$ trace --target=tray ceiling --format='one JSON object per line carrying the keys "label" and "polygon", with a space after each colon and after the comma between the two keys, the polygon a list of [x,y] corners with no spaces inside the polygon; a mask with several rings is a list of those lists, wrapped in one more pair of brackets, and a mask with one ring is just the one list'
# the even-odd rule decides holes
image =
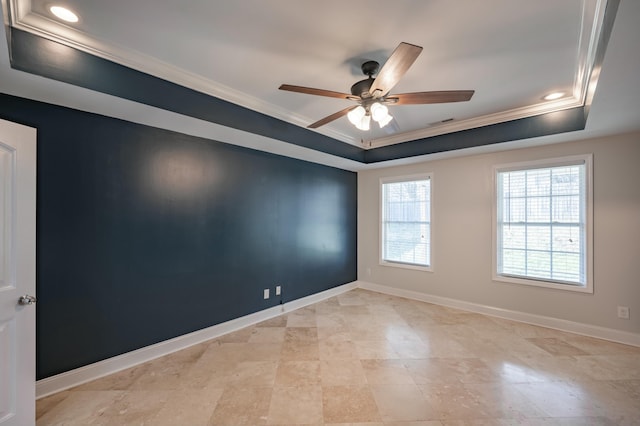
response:
{"label": "tray ceiling", "polygon": [[[595,50],[602,30],[606,0],[524,1],[499,0],[454,2],[446,1],[312,1],[258,0],[234,2],[172,2],[111,0],[107,2],[67,0],[63,3],[81,17],[76,24],[64,24],[48,12],[49,0],[6,0],[11,25],[130,67],[303,127],[350,105],[350,101],[279,91],[278,86],[283,83],[347,92],[352,83],[364,78],[359,67],[366,59],[383,63],[401,40],[424,47],[424,51],[391,93],[439,90],[476,90],[470,102],[433,105],[402,105],[389,108],[395,121],[384,129],[358,130],[344,117],[314,131],[366,149],[464,130],[584,105],[590,81],[594,81]],[[556,101],[544,101],[542,96],[555,91],[565,92],[566,96]]]}

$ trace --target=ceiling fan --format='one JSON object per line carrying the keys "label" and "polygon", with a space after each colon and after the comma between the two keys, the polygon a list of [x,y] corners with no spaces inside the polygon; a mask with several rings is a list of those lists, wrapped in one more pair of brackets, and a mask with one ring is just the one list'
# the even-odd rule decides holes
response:
{"label": "ceiling fan", "polygon": [[400,80],[421,53],[424,48],[401,41],[378,73],[379,63],[375,61],[364,62],[361,67],[362,71],[369,78],[356,82],[351,88],[351,94],[320,89],[286,84],[281,85],[278,89],[288,91],[355,101],[358,105],[353,105],[310,124],[307,128],[318,128],[346,115],[355,126],[362,130],[368,130],[371,117],[382,127],[390,122],[392,118],[388,113],[387,105],[430,104],[469,101],[474,94],[474,90],[434,91],[397,94],[388,94],[391,90]]}

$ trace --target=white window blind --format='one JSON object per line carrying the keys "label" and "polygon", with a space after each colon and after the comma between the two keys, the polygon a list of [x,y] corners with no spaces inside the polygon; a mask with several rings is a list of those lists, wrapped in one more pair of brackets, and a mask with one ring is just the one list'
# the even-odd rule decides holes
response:
{"label": "white window blind", "polygon": [[425,175],[405,180],[396,179],[392,181],[382,182],[382,197],[381,262],[386,263],[394,263],[427,268],[430,264],[431,250],[430,244],[431,224],[431,175]]}
{"label": "white window blind", "polygon": [[497,275],[523,278],[583,286],[587,285],[587,190],[586,167],[584,160],[576,163],[555,165],[550,167],[524,167],[520,169],[497,170]]}

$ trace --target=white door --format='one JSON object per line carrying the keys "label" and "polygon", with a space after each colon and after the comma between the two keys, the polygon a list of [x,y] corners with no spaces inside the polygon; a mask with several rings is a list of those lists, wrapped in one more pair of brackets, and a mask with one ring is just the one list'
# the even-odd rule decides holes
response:
{"label": "white door", "polygon": [[31,425],[35,423],[35,306],[25,298],[21,305],[19,301],[22,296],[35,296],[35,232],[36,158],[36,130],[0,119],[0,426]]}

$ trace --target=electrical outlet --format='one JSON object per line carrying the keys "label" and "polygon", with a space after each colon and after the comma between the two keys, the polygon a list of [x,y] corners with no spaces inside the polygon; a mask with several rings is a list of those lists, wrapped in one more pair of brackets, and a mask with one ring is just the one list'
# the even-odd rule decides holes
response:
{"label": "electrical outlet", "polygon": [[630,312],[629,307],[622,306],[618,306],[617,308],[617,312],[618,318],[625,319],[629,319],[630,317]]}
{"label": "electrical outlet", "polygon": [[264,289],[264,299],[269,299],[269,289]]}
{"label": "electrical outlet", "polygon": [[281,286],[277,285],[279,286],[276,286],[275,290],[275,294],[277,295],[281,295]]}

